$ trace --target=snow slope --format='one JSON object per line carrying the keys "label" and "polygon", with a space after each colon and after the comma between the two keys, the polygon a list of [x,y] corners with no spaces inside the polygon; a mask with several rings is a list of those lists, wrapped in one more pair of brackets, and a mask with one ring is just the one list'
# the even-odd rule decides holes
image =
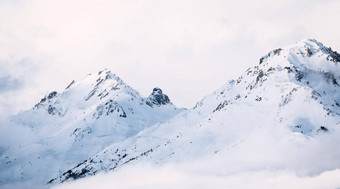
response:
{"label": "snow slope", "polygon": [[325,171],[340,168],[340,151],[335,144],[339,144],[340,110],[340,55],[315,40],[303,40],[293,45],[282,49],[273,50],[261,59],[258,65],[248,69],[245,73],[236,80],[229,81],[226,85],[207,96],[197,103],[195,107],[182,113],[163,123],[144,129],[135,136],[126,139],[121,142],[114,143],[95,155],[50,181],[52,183],[57,183],[85,177],[113,170],[118,170],[126,166],[147,163],[159,166],[175,163],[190,165],[190,169],[194,169],[203,174],[212,171],[225,175],[250,170],[288,170],[300,175],[310,175],[319,174]]}
{"label": "snow slope", "polygon": [[[31,181],[35,184],[45,184],[52,178],[57,176],[66,171],[68,167],[73,167],[99,152],[109,145],[118,142],[135,135],[140,131],[153,125],[164,121],[184,110],[176,108],[170,101],[167,95],[163,94],[161,89],[155,88],[150,96],[146,98],[141,97],[138,92],[133,89],[125,83],[118,77],[107,70],[103,70],[96,74],[91,74],[82,80],[77,82],[73,81],[62,93],[52,92],[44,97],[33,109],[24,112],[12,117],[7,126],[9,131],[14,132],[14,128],[17,128],[20,137],[27,137],[26,139],[20,139],[6,150],[2,150],[0,158],[0,186],[17,182],[26,182]],[[26,135],[20,136],[20,132],[26,131]]]}

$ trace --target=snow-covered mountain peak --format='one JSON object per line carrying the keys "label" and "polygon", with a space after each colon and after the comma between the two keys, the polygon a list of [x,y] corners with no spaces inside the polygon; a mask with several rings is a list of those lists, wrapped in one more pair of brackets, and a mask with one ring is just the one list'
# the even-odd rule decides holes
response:
{"label": "snow-covered mountain peak", "polygon": [[84,78],[76,83],[74,82],[76,81],[72,81],[68,87],[65,89],[71,89],[77,85],[74,84],[82,85],[87,84],[91,84],[92,86],[96,86],[102,83],[103,82],[108,82],[115,83],[121,85],[126,85],[122,80],[121,78],[117,76],[109,70],[107,69],[105,69],[95,74],[89,74]]}
{"label": "snow-covered mountain peak", "polygon": [[100,71],[96,74],[90,74],[82,80],[78,81],[73,81],[67,86],[65,90],[60,93],[54,91],[43,98],[34,108],[42,109],[46,109],[49,114],[54,115],[64,116],[68,112],[72,112],[73,115],[77,110],[87,110],[92,109],[102,103],[106,103],[108,101],[122,101],[134,99],[138,99],[138,101],[143,101],[143,99],[136,90],[135,90],[128,85],[121,79],[110,71],[106,69],[102,71]]}
{"label": "snow-covered mountain peak", "polygon": [[[251,148],[261,148],[266,156],[268,151],[283,150],[276,146],[270,150],[266,149],[267,144],[280,144],[283,139],[294,145],[299,145],[307,139],[333,133],[339,129],[340,121],[340,71],[338,58],[339,54],[324,46],[315,40],[303,40],[293,45],[285,48],[275,49],[262,58],[259,65],[250,68],[236,80],[232,80],[222,87],[198,102],[195,107],[159,125],[146,129],[135,136],[121,142],[113,144],[94,156],[50,181],[52,183],[76,179],[96,174],[101,171],[115,170],[133,162],[146,161],[155,163],[156,165],[173,161],[190,161],[190,157],[202,157],[209,154],[209,161],[214,155],[223,157],[222,165],[228,162],[224,160],[233,155],[237,149],[243,148],[246,152],[251,151],[255,152],[249,154],[250,160],[260,152]],[[156,87],[149,98],[157,102],[157,97],[162,97],[162,91]],[[290,148],[286,151],[277,156],[286,158]],[[237,160],[247,157],[239,153],[235,156]],[[261,140],[267,136],[276,136],[268,140]],[[230,162],[226,169],[234,165]],[[299,164],[307,158],[302,158]],[[257,140],[252,140],[253,136]],[[296,160],[292,157],[292,162]],[[237,166],[242,166],[240,162]]]}
{"label": "snow-covered mountain peak", "polygon": [[105,81],[110,80],[108,81],[113,81],[120,85],[126,85],[128,84],[124,83],[122,79],[115,74],[110,71],[111,70],[105,69],[103,70],[98,72],[97,78],[96,81],[97,83],[101,81]]}
{"label": "snow-covered mountain peak", "polygon": [[314,39],[305,39],[298,42],[294,45],[287,47],[286,49],[290,51],[290,53],[294,54],[294,53],[299,55],[299,54],[304,57],[309,57],[316,56],[320,57],[321,56],[326,55],[326,59],[329,61],[336,62],[340,62],[340,55],[335,51],[334,51],[329,47],[324,46],[322,43]]}
{"label": "snow-covered mountain peak", "polygon": [[[68,85],[64,91],[58,92],[54,91],[48,94],[32,109],[13,116],[13,122],[29,129],[35,134],[40,144],[33,148],[34,144],[29,143],[14,147],[10,153],[0,155],[0,165],[3,169],[0,172],[0,185],[20,178],[23,180],[32,179],[37,172],[44,172],[44,178],[39,178],[46,183],[50,178],[58,176],[60,172],[65,172],[67,168],[75,166],[80,162],[94,155],[109,145],[118,142],[135,135],[144,129],[164,122],[184,110],[177,107],[171,103],[167,95],[163,94],[161,89],[155,88],[150,96],[146,98],[139,95],[139,93],[128,85],[121,79],[110,71],[106,69],[95,74],[90,74],[80,81],[73,81]],[[14,160],[9,163],[4,164],[6,157]],[[55,164],[51,162],[60,162]],[[62,162],[62,166],[58,165]]]}
{"label": "snow-covered mountain peak", "polygon": [[[23,113],[12,119],[19,124],[29,127],[37,137],[37,141],[17,146],[0,156],[0,185],[20,180],[24,181],[36,178],[37,173],[41,173],[40,183],[56,183],[91,176],[103,171],[117,170],[126,165],[145,161],[157,165],[163,165],[169,162],[190,162],[198,157],[213,161],[222,158],[217,167],[224,165],[223,169],[228,170],[233,166],[237,167],[249,162],[251,171],[257,168],[252,165],[263,161],[266,167],[287,167],[280,163],[281,158],[294,162],[292,167],[298,167],[314,155],[301,151],[304,147],[296,148],[311,139],[336,133],[340,127],[340,81],[339,54],[324,46],[315,40],[303,40],[288,47],[273,50],[261,59],[260,64],[250,68],[236,80],[232,80],[222,87],[199,101],[194,108],[184,111],[175,107],[160,88],[154,88],[150,96],[144,98],[107,69],[90,75],[80,81],[72,81],[65,91],[48,93],[34,109]],[[318,167],[328,161],[328,157],[303,165],[307,167]],[[301,153],[305,156],[290,156],[290,151]],[[258,154],[264,154],[257,160]],[[282,142],[290,144],[287,147]]]}
{"label": "snow-covered mountain peak", "polygon": [[[321,120],[340,115],[339,107],[340,101],[340,65],[338,60],[339,54],[323,45],[315,40],[303,40],[289,47],[276,49],[261,58],[259,65],[250,68],[236,80],[232,80],[220,89],[207,96],[194,107],[194,110],[207,115],[213,112],[225,111],[232,106],[248,106],[252,107],[257,106],[265,107],[271,110],[276,109],[276,115],[274,117],[280,121],[292,126],[292,131],[315,134],[320,129],[324,127]],[[293,107],[312,107],[309,111],[295,112],[299,108],[294,109]],[[310,117],[315,117],[315,115],[325,116],[317,120]],[[308,123],[301,123],[301,120],[308,120]],[[326,128],[332,127],[330,123]]]}
{"label": "snow-covered mountain peak", "polygon": [[286,67],[293,66],[300,69],[306,69],[304,68],[315,70],[326,69],[325,71],[334,69],[338,69],[338,64],[340,61],[340,54],[330,48],[325,46],[320,42],[314,39],[305,39],[300,41],[293,45],[289,46],[285,48],[279,48],[271,51],[260,59],[260,66],[267,67],[282,67],[282,68]]}
{"label": "snow-covered mountain peak", "polygon": [[99,73],[97,74],[92,74],[88,76],[82,80],[78,83],[78,86],[83,85],[89,89],[91,90],[86,98],[86,100],[88,100],[97,93],[97,97],[101,99],[106,97],[110,92],[115,91],[123,91],[130,94],[134,96],[139,96],[138,92],[133,89],[128,85],[119,77],[114,74],[110,71],[106,69],[102,71],[97,72]]}
{"label": "snow-covered mountain peak", "polygon": [[303,39],[299,41],[292,45],[290,46],[294,48],[294,47],[298,48],[301,47],[299,48],[306,46],[307,44],[307,46],[315,48],[315,49],[326,48],[323,44],[315,39]]}
{"label": "snow-covered mountain peak", "polygon": [[76,112],[87,110],[86,111],[97,109],[101,109],[101,104],[105,104],[104,106],[111,104],[131,103],[141,105],[146,105],[152,108],[155,106],[159,107],[163,105],[169,105],[170,109],[176,108],[171,102],[168,96],[162,92],[162,91],[159,87],[154,88],[150,96],[146,98],[141,97],[138,91],[135,90],[127,84],[119,77],[106,69],[94,74],[90,74],[80,81],[73,81],[67,86],[65,90],[60,93],[54,91],[46,95],[33,109],[44,109],[50,114],[62,117],[69,112],[73,114]]}

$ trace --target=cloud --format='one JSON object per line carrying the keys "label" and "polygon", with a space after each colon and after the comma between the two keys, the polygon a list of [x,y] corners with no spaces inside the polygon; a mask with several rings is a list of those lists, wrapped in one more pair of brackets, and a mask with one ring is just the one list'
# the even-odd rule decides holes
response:
{"label": "cloud", "polygon": [[327,188],[335,188],[340,187],[340,183],[339,179],[340,174],[340,170],[327,171],[315,176],[305,176],[301,177],[291,172],[281,171],[270,171],[264,170],[250,171],[227,175],[221,175],[213,173],[207,174],[202,174],[182,169],[175,165],[156,167],[148,165],[133,165],[135,166],[130,166],[120,171],[106,174],[99,174],[93,177],[83,179],[73,182],[57,185],[52,188],[59,189],[84,188],[100,188],[104,189],[108,188],[125,189],[139,188],[138,189],[146,188],[150,189],[155,188],[172,188],[185,189],[198,188],[202,189],[209,188],[219,189],[226,188],[233,188],[237,189],[246,188],[276,188],[281,189],[289,188],[293,189],[306,188],[314,189]]}
{"label": "cloud", "polygon": [[26,144],[32,144],[37,141],[36,140],[37,136],[33,133],[30,127],[16,124],[13,122],[9,120],[1,120],[0,118],[0,154],[1,154],[10,148],[10,147],[15,148],[21,145],[23,146]]}
{"label": "cloud", "polygon": [[23,84],[20,80],[13,78],[10,77],[10,76],[7,76],[0,78],[0,93],[10,91],[20,89]]}
{"label": "cloud", "polygon": [[18,56],[16,57],[9,57],[6,59],[0,59],[0,120],[5,118],[10,115],[18,112],[18,110],[28,109],[28,108],[32,107],[32,99],[36,101],[39,99],[35,99],[38,95],[42,96],[41,92],[37,91],[36,83],[39,78],[34,77],[39,74],[41,67],[38,62],[32,60]]}

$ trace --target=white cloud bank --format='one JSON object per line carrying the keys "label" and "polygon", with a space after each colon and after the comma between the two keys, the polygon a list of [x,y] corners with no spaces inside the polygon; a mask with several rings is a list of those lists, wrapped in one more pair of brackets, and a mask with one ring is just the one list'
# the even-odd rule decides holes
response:
{"label": "white cloud bank", "polygon": [[340,170],[326,171],[319,175],[311,176],[298,176],[291,172],[281,171],[259,170],[250,171],[227,175],[222,175],[215,173],[201,174],[187,170],[183,170],[180,166],[172,165],[160,167],[155,167],[148,165],[133,165],[125,168],[119,171],[106,174],[101,174],[88,178],[55,186],[54,189],[64,189],[81,188],[85,189],[89,188],[114,189],[141,189],[145,188],[149,189],[156,188],[168,189],[172,188],[181,189],[206,189],[210,188],[219,189],[231,188],[235,189],[252,188],[257,188],[268,189],[272,188],[281,189],[299,189],[303,188],[314,189],[334,189],[340,187]]}
{"label": "white cloud bank", "polygon": [[[340,17],[340,1],[334,0],[297,1],[293,0],[272,1],[268,0],[252,1],[248,0],[234,1],[182,1],[178,0],[168,1],[151,0],[143,1],[98,0],[97,1],[69,0],[48,1],[42,0],[20,0],[16,1],[2,0],[0,4],[0,115],[11,114],[31,107],[47,93],[53,90],[61,91],[74,79],[79,80],[87,74],[106,68],[111,70],[144,95],[148,95],[155,86],[161,87],[177,105],[189,107],[193,105],[202,97],[237,76],[250,66],[257,64],[259,58],[274,48],[286,46],[304,38],[315,38],[336,49],[340,50],[340,23],[334,20]],[[10,80],[8,84],[2,84]]]}

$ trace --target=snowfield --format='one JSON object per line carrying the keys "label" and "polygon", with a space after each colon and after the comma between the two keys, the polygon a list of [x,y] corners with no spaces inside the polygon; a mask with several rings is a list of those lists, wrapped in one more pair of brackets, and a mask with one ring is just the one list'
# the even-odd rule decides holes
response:
{"label": "snowfield", "polygon": [[47,96],[31,110],[13,117],[11,123],[26,129],[30,134],[27,140],[21,140],[25,145],[19,144],[14,141],[1,154],[1,183],[4,188],[34,183],[43,187],[68,188],[299,188],[340,188],[340,150],[337,145],[340,141],[340,55],[315,40],[303,40],[291,46],[274,50],[261,58],[259,64],[247,70],[244,74],[205,97],[189,110],[177,109],[157,87],[148,98],[143,98],[116,76],[107,71],[74,83],[62,93],[52,93]]}

